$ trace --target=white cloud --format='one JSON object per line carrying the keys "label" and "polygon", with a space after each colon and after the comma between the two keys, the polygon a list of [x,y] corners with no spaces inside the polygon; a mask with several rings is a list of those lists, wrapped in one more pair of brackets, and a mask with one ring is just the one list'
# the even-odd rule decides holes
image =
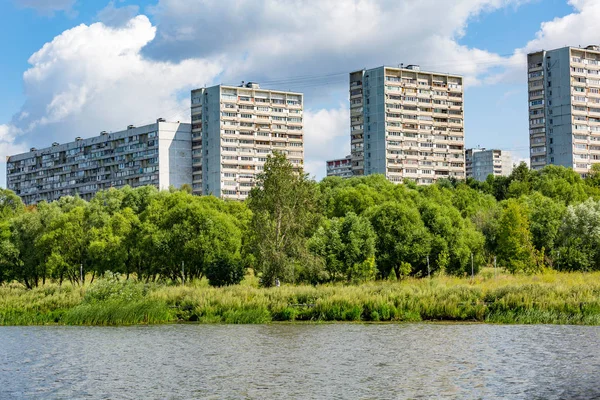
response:
{"label": "white cloud", "polygon": [[[231,63],[223,77],[232,81],[244,79],[259,80],[346,71],[385,64],[418,63],[435,68],[465,74],[470,83],[478,83],[478,77],[503,60],[494,53],[458,45],[456,39],[462,36],[469,20],[483,12],[522,3],[518,0],[454,0],[451,7],[440,7],[440,0],[424,0],[417,2],[390,0],[326,0],[309,2],[296,0],[269,0],[246,2],[236,2],[234,6],[224,7],[219,0],[160,0],[153,12],[160,26],[157,38],[148,48],[148,53],[155,57],[165,58],[194,57],[200,55],[222,55]],[[291,85],[300,89],[315,83],[306,79]]]}
{"label": "white cloud", "polygon": [[188,89],[211,82],[220,69],[218,62],[199,59],[182,61],[178,63],[150,61],[140,54],[141,49],[154,38],[156,29],[145,16],[138,16],[130,20],[123,28],[112,28],[100,23],[81,25],[66,31],[44,46],[28,60],[33,66],[23,74],[27,101],[19,115],[12,123],[22,131],[21,140],[36,141],[41,146],[52,141],[69,141],[75,136],[90,136],[103,129],[118,129],[129,123],[139,123],[150,122],[159,116],[182,120],[189,120],[188,101]]}
{"label": "white cloud", "polygon": [[[102,130],[122,130],[129,124],[139,125],[152,122],[159,117],[175,120],[189,121],[189,90],[210,83],[221,70],[218,59],[206,60],[200,58],[178,62],[153,61],[142,56],[141,49],[154,38],[156,30],[145,15],[132,18],[124,27],[112,28],[100,23],[89,25],[80,25],[64,32],[45,45],[28,59],[32,67],[23,74],[25,92],[27,99],[24,105],[9,124],[2,125],[0,144],[4,152],[13,154],[32,146],[44,147],[55,141],[62,142],[72,141],[76,136],[87,137],[96,135]],[[0,167],[0,180],[4,175],[4,168]]]}
{"label": "white cloud", "polygon": [[305,168],[308,173],[315,176],[319,179],[323,178],[325,174],[325,160],[344,157],[350,153],[350,138],[349,123],[350,119],[348,107],[345,105],[340,105],[338,109],[322,109],[315,112],[307,109],[304,114],[305,148]]}
{"label": "white cloud", "polygon": [[535,39],[527,43],[524,49],[525,53],[543,49],[550,49],[567,46],[576,46],[580,45],[583,47],[589,44],[598,44],[599,40],[598,21],[600,18],[600,2],[596,0],[570,0],[568,3],[574,7],[575,12],[561,18],[556,18],[551,21],[542,23],[540,31],[537,32]]}
{"label": "white cloud", "polygon": [[15,138],[19,133],[18,129],[13,126],[9,125],[0,125],[0,162],[4,162],[5,158],[10,155],[21,152],[25,151],[26,146],[22,145],[15,145],[14,142]]}
{"label": "white cloud", "polygon": [[[45,45],[28,60],[32,66],[24,75],[26,102],[10,125],[21,134],[10,140],[17,145],[42,147],[54,141],[70,141],[76,136],[91,136],[102,130],[119,130],[131,123],[138,125],[152,121],[159,116],[169,119],[189,120],[189,89],[222,82],[256,81],[269,88],[305,92],[306,168],[319,177],[324,175],[324,159],[344,156],[349,152],[347,97],[348,72],[365,67],[416,63],[433,70],[465,74],[467,84],[484,83],[493,68],[506,62],[500,55],[460,45],[457,41],[464,33],[471,18],[503,7],[519,5],[524,0],[454,0],[451,6],[440,6],[440,0],[403,1],[393,0],[264,0],[225,2],[218,0],[159,0],[152,12],[158,24],[154,27],[145,16],[131,17],[140,11],[135,7],[117,7],[113,0],[97,16],[99,23],[77,26],[64,32]],[[59,0],[51,10],[70,9],[76,0]],[[41,7],[48,2],[30,0],[18,0],[22,6]]]}

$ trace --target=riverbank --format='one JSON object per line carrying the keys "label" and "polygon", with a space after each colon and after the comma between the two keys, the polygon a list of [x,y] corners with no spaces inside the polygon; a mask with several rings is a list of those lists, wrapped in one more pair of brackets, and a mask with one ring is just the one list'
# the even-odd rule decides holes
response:
{"label": "riverbank", "polygon": [[0,286],[0,325],[120,325],[186,322],[215,323],[267,323],[273,321],[471,321],[497,323],[543,324],[573,324],[600,325],[600,273],[549,273],[529,276],[500,274],[495,276],[493,271],[485,271],[474,279],[440,276],[429,279],[409,279],[399,282],[376,282],[354,286],[329,285],[317,286],[284,286],[277,288],[258,288],[254,279],[248,279],[240,285],[221,288],[211,288],[203,281],[184,286],[153,284],[119,280],[100,280],[84,287],[50,284],[31,290],[16,284]]}

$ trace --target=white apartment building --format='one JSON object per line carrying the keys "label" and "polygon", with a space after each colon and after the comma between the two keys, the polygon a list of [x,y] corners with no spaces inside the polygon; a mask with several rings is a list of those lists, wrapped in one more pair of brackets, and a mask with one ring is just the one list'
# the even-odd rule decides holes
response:
{"label": "white apartment building", "polygon": [[32,148],[29,152],[8,157],[7,162],[7,187],[21,197],[25,204],[34,204],[44,201],[52,201],[64,196],[77,194],[88,201],[97,191],[113,187],[153,185],[160,189],[168,189],[171,185],[178,188],[185,184],[191,185],[192,168],[190,124],[175,122],[167,122],[159,118],[156,123],[140,127],[129,126],[126,130],[108,133],[104,131],[98,136],[85,139],[78,137],[75,141],[63,144],[53,143],[51,147],[40,149]]}
{"label": "white apartment building", "polygon": [[415,64],[405,67],[382,67],[350,73],[351,141],[352,168],[354,175],[383,174],[392,182],[401,182],[408,177],[419,184],[430,184],[441,178],[465,179],[464,119],[463,106],[463,77],[456,75],[422,71]]}
{"label": "white apartment building", "polygon": [[472,149],[467,149],[465,154],[466,166],[466,178],[470,177],[482,182],[486,180],[488,175],[501,176],[507,176],[511,174],[513,169],[513,160],[510,152],[497,149],[474,148]]}
{"label": "white apartment building", "polygon": [[218,197],[241,200],[246,198],[254,185],[256,174],[261,172],[268,155],[275,151],[283,152],[294,166],[302,167],[304,158],[303,109],[303,95],[299,93],[262,89],[255,82],[238,86],[219,85],[208,88],[193,90],[191,96],[193,179],[193,191],[197,194],[212,194]]}
{"label": "white apartment building", "polygon": [[326,172],[327,176],[338,176],[344,178],[353,177],[352,168],[352,162],[351,155],[349,155],[344,158],[331,160],[326,161]]}
{"label": "white apartment building", "polygon": [[544,50],[528,54],[528,93],[530,152],[531,169],[540,169],[549,164],[560,165],[570,167],[583,176],[587,174],[592,164],[600,162],[600,47],[594,45],[583,48],[575,47],[565,47],[548,51]]}

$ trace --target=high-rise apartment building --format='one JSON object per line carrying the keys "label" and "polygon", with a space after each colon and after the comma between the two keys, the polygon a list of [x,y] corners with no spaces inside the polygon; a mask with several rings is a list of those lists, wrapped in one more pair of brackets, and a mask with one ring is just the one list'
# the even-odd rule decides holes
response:
{"label": "high-rise apartment building", "polygon": [[100,136],[84,139],[78,138],[73,142],[62,144],[55,143],[50,147],[41,149],[31,148],[30,152],[11,156],[7,160],[7,187],[21,197],[25,204],[35,204],[41,201],[54,201],[63,196],[77,194],[88,201],[97,191],[113,187],[153,185],[160,189],[168,189],[171,185],[178,188],[185,184],[191,185],[192,168],[190,124],[175,122],[166,122],[159,118],[156,123],[140,127],[129,126],[126,130],[117,132],[102,132]]}
{"label": "high-rise apartment building", "polygon": [[352,168],[354,175],[383,174],[392,182],[401,182],[408,177],[420,184],[430,184],[440,178],[465,179],[463,92],[463,77],[456,75],[421,71],[418,66],[410,65],[405,68],[382,67],[350,73],[351,141]]}
{"label": "high-rise apartment building", "polygon": [[353,177],[352,169],[352,165],[351,156],[349,155],[342,159],[338,159],[330,160],[326,161],[326,172],[327,176],[338,176],[344,178]]}
{"label": "high-rise apartment building", "polygon": [[488,175],[501,176],[507,176],[511,174],[513,169],[513,161],[511,153],[509,152],[497,149],[491,149],[487,150],[483,148],[481,149],[473,148],[475,149],[467,149],[465,154],[466,166],[466,176],[467,178],[471,177],[479,181],[485,181]]}
{"label": "high-rise apartment building", "polygon": [[283,152],[294,166],[302,167],[304,158],[303,111],[303,95],[298,93],[261,89],[257,83],[249,83],[238,87],[219,85],[208,88],[193,90],[191,94],[192,135],[193,157],[193,191],[197,194],[212,194],[218,197],[233,199],[245,199],[254,184],[256,174],[261,172],[268,155],[275,151]]}
{"label": "high-rise apartment building", "polygon": [[528,54],[528,82],[530,157],[531,169],[540,169],[549,164],[561,165],[572,168],[584,177],[593,163],[600,163],[600,48],[596,46],[589,46],[585,48],[567,47],[546,51],[540,51]]}

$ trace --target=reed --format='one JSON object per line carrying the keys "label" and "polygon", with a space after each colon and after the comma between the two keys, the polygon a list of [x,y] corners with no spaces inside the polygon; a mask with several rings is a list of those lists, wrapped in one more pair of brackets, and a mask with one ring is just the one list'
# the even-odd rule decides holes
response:
{"label": "reed", "polygon": [[429,279],[409,279],[397,282],[382,281],[353,286],[340,285],[304,286],[285,285],[277,288],[258,288],[253,277],[239,285],[221,288],[208,287],[205,281],[192,282],[186,286],[163,284],[148,285],[133,281],[100,280],[83,288],[51,284],[32,290],[27,290],[16,284],[0,286],[0,325],[37,325],[41,324],[102,325],[148,324],[178,322],[225,323],[265,323],[274,321],[473,321],[496,323],[532,324],[536,323],[600,325],[600,273],[566,273],[548,272],[536,275],[522,275],[496,274],[491,270],[485,270],[473,279],[444,276],[436,276]]}

